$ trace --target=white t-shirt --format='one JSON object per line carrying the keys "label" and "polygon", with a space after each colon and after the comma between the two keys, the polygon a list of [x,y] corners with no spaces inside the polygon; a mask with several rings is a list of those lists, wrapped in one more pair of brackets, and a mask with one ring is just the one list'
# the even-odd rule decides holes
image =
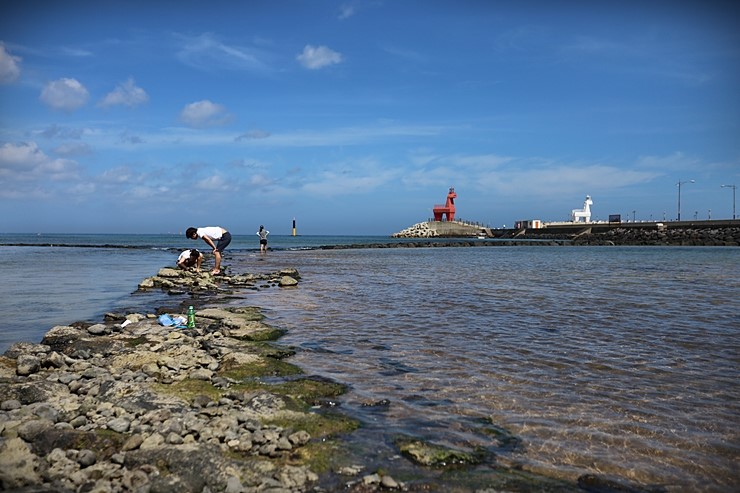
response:
{"label": "white t-shirt", "polygon": [[218,227],[204,227],[200,228],[197,228],[197,234],[199,238],[203,238],[205,235],[213,240],[217,240],[221,238],[223,233],[222,232],[222,228]]}
{"label": "white t-shirt", "polygon": [[192,250],[189,249],[184,251],[179,255],[177,262],[178,264],[186,260],[190,259]]}

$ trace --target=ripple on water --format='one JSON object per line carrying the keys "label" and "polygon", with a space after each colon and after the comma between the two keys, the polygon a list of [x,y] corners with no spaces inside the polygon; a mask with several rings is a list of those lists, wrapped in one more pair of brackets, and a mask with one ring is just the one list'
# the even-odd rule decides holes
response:
{"label": "ripple on water", "polygon": [[272,309],[271,321],[290,329],[283,342],[297,346],[318,344],[330,357],[310,351],[297,354],[295,362],[310,372],[329,374],[352,384],[345,409],[352,412],[353,404],[388,399],[391,405],[373,417],[374,431],[422,433],[448,443],[490,444],[490,439],[471,429],[469,420],[485,416],[521,438],[521,447],[510,453],[530,469],[571,479],[585,473],[606,473],[649,484],[679,485],[679,491],[731,491],[740,481],[736,469],[740,439],[736,425],[740,410],[740,334],[737,315],[740,311],[740,249],[641,248],[501,248],[405,249],[334,251],[290,258],[306,281],[298,289],[272,294],[257,303]]}

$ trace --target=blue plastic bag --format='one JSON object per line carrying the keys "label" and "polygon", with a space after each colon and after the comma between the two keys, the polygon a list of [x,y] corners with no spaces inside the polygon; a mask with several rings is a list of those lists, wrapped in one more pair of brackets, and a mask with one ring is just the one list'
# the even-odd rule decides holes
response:
{"label": "blue plastic bag", "polygon": [[186,324],[187,320],[184,316],[179,316],[173,317],[168,314],[162,314],[158,319],[160,325],[167,327],[182,328],[186,328]]}

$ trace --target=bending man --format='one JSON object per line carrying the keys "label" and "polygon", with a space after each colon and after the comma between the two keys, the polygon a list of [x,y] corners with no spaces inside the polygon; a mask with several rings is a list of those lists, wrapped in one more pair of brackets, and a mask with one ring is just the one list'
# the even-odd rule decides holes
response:
{"label": "bending man", "polygon": [[225,229],[218,226],[213,227],[203,227],[199,228],[191,227],[186,230],[186,237],[193,240],[201,238],[213,249],[213,253],[215,257],[215,266],[211,273],[215,275],[220,274],[220,269],[222,254],[225,249],[231,242],[231,234]]}

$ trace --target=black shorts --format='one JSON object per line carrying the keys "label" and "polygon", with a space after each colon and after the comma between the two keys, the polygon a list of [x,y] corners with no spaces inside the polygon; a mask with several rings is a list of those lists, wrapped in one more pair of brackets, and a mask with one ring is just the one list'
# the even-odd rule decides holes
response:
{"label": "black shorts", "polygon": [[267,239],[260,239],[260,245],[267,245]]}
{"label": "black shorts", "polygon": [[216,245],[216,249],[217,251],[223,253],[224,249],[230,244],[232,237],[231,239],[231,235],[228,231],[224,233],[223,233],[221,237],[218,241]]}

